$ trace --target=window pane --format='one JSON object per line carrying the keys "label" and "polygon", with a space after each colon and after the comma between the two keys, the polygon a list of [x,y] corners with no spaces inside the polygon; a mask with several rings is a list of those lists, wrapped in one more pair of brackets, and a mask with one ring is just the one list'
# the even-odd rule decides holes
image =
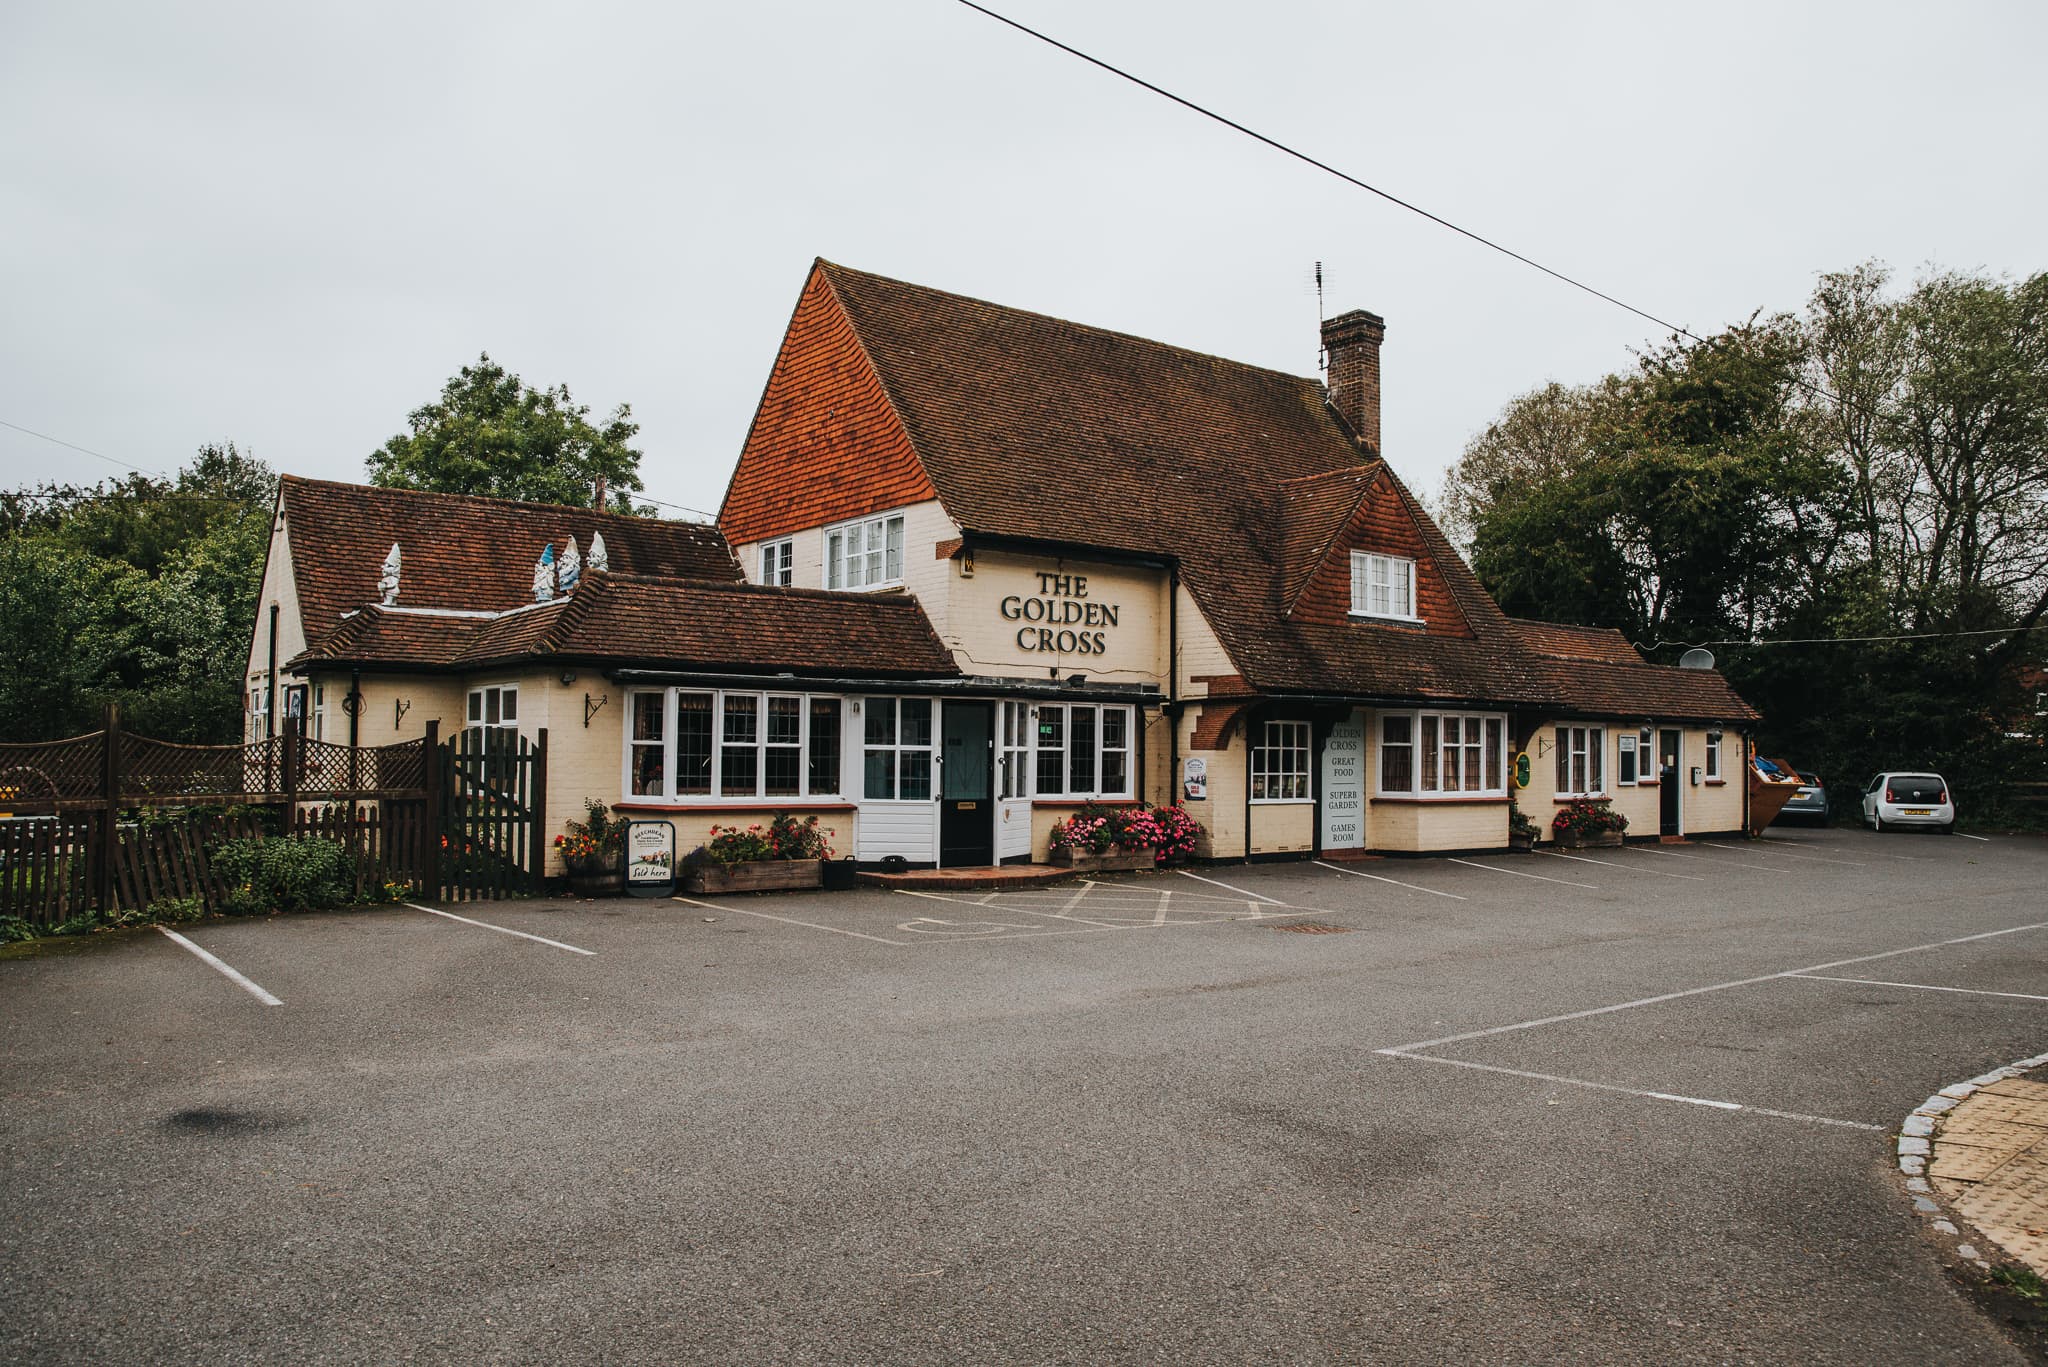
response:
{"label": "window pane", "polygon": [[1412,729],[1414,720],[1407,716],[1388,715],[1382,718],[1382,737],[1380,755],[1380,789],[1388,793],[1408,793],[1414,791]]}
{"label": "window pane", "polygon": [[678,697],[676,771],[676,791],[678,795],[708,795],[711,791],[713,699],[709,693],[680,693]]}
{"label": "window pane", "polygon": [[1439,786],[1440,760],[1438,745],[1438,717],[1426,715],[1421,718],[1420,728],[1421,739],[1418,763],[1422,791],[1437,791]]}
{"label": "window pane", "polygon": [[863,793],[866,798],[872,800],[889,800],[895,797],[894,777],[896,756],[894,750],[869,750],[865,752]]}
{"label": "window pane", "polygon": [[517,718],[517,689],[508,687],[502,690],[501,721],[508,723],[514,722]]}
{"label": "window pane", "polygon": [[489,689],[484,691],[484,725],[497,725],[501,720],[501,696],[497,689]]}
{"label": "window pane", "polygon": [[932,740],[932,702],[928,699],[903,699],[901,703],[902,721],[901,744],[907,747],[915,746],[929,748]]}
{"label": "window pane", "polygon": [[840,788],[840,747],[841,723],[840,702],[836,699],[813,699],[810,705],[810,730],[808,791],[814,795],[838,795]]}
{"label": "window pane", "polygon": [[1570,734],[1568,728],[1558,728],[1555,732],[1554,752],[1556,756],[1556,788],[1560,793],[1572,791],[1570,777]]}
{"label": "window pane", "polygon": [[826,542],[826,555],[827,587],[835,589],[843,587],[843,575],[844,539],[843,534],[836,532],[828,535]]}
{"label": "window pane", "polygon": [[1127,752],[1104,750],[1101,757],[1101,794],[1105,796],[1123,796],[1128,794]]}
{"label": "window pane", "polygon": [[800,743],[803,708],[803,700],[795,697],[772,697],[768,699],[767,740],[769,744],[795,745]]}
{"label": "window pane", "polygon": [[765,751],[765,794],[772,796],[795,796],[801,792],[802,752],[798,746],[770,746]]}
{"label": "window pane", "polygon": [[1617,782],[1621,785],[1630,785],[1636,782],[1636,759],[1635,740],[1633,736],[1623,735],[1618,742],[1617,769]]}
{"label": "window pane", "polygon": [[632,747],[631,766],[631,792],[636,795],[663,795],[663,748],[658,744],[637,744]]}
{"label": "window pane", "polygon": [[889,698],[871,698],[865,705],[865,743],[870,746],[895,745],[897,734],[897,721],[896,700]]}
{"label": "window pane", "polygon": [[659,741],[663,738],[662,729],[665,700],[663,695],[658,693],[635,693],[633,699],[632,737],[635,741]]}
{"label": "window pane", "polygon": [[1485,726],[1485,788],[1490,791],[1502,789],[1504,783],[1501,767],[1503,760],[1503,722],[1498,719],[1487,719]]}
{"label": "window pane", "polygon": [[1604,729],[1593,728],[1588,731],[1589,781],[1588,792],[1599,792],[1604,790]]}
{"label": "window pane", "polygon": [[750,695],[725,695],[724,704],[723,738],[726,743],[752,745],[758,738],[758,715],[759,699]]}
{"label": "window pane", "polygon": [[1463,751],[1458,739],[1459,723],[1458,718],[1445,718],[1443,722],[1444,732],[1443,767],[1443,790],[1454,792],[1462,789],[1462,761]]}
{"label": "window pane", "polygon": [[903,578],[903,566],[904,523],[901,517],[889,519],[886,530],[885,578],[892,581]]}
{"label": "window pane", "polygon": [[1413,599],[1412,562],[1405,560],[1394,560],[1390,562],[1393,610],[1399,616],[1414,616]]}
{"label": "window pane", "polygon": [[759,796],[759,752],[755,746],[749,744],[742,746],[724,746],[721,752],[721,796]]}
{"label": "window pane", "polygon": [[1097,709],[1091,706],[1070,707],[1068,749],[1069,792],[1085,795],[1096,791],[1095,738]]}
{"label": "window pane", "polygon": [[931,779],[931,751],[927,749],[906,749],[901,752],[899,766],[900,788],[899,796],[904,800],[927,800],[932,796]]}
{"label": "window pane", "polygon": [[1106,707],[1101,710],[1101,745],[1105,751],[1113,749],[1127,749],[1130,715],[1127,709],[1120,707]]}

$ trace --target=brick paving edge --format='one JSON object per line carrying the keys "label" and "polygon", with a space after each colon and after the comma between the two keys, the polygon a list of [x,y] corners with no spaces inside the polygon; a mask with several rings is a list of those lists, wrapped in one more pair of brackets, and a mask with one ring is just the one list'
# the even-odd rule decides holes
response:
{"label": "brick paving edge", "polygon": [[[1981,1235],[1965,1236],[1952,1215],[1941,1206],[1926,1170],[1943,1117],[1978,1090],[2022,1075],[2048,1063],[2048,1053],[2043,1053],[1942,1088],[1909,1113],[1902,1124],[1896,1146],[1897,1161],[1916,1213],[1929,1222],[1931,1228],[1951,1242],[1956,1256],[1987,1272],[1993,1265],[1969,1239],[1973,1236],[1992,1243]],[[2003,1256],[2006,1250],[1995,1248]]]}

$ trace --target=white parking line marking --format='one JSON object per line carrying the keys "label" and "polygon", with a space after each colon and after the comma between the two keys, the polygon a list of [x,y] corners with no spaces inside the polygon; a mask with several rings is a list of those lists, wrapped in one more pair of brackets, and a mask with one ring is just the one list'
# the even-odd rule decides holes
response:
{"label": "white parking line marking", "polygon": [[1557,1024],[1788,978],[1818,973],[1823,970],[1907,955],[2024,932],[2048,929],[2048,922],[2038,922],[1805,966],[1789,970],[1671,992],[1620,1003],[1384,1048],[1376,1052],[1397,1054]]}
{"label": "white parking line marking", "polygon": [[[1618,868],[1626,870],[1626,866],[1610,860],[1604,860],[1558,853],[1554,851],[1538,849],[1537,853],[1551,857],[1599,865],[1605,867]],[[1707,881],[1704,876],[1675,873],[1659,870],[1646,870],[1653,875],[1690,881]]]}
{"label": "white parking line marking", "polygon": [[1184,876],[1252,898],[1276,905],[1281,905],[1278,899],[1273,898],[1213,879],[1207,878],[1182,869],[1177,871]]}
{"label": "white parking line marking", "polygon": [[595,952],[557,941],[461,916],[417,904],[403,903],[408,907],[429,914],[503,934],[520,938],[588,957],[595,957]]}
{"label": "white parking line marking", "polygon": [[160,924],[155,928],[255,997],[265,1006],[282,1006],[283,1002],[234,968],[181,934]]}
{"label": "white parking line marking", "polygon": [[1473,868],[1561,885],[1595,890],[1599,890],[1598,886],[1567,880],[1559,879],[1481,864],[1469,860],[1453,857],[1446,861]]}
{"label": "white parking line marking", "polygon": [[1980,841],[1986,843],[1991,843],[1991,838],[1971,834],[1962,832],[1954,832],[1963,838],[1967,839]]}
{"label": "white parking line marking", "polygon": [[1968,989],[1934,985],[1877,980],[1806,973],[1797,973],[1788,976],[1809,980],[1882,986],[1907,989],[2048,1002],[2048,996],[1977,989]]}
{"label": "white parking line marking", "polygon": [[[1799,843],[1771,837],[1757,837],[1753,843],[1762,846],[1774,846],[1787,849],[1800,849]],[[1862,850],[1861,853],[1873,854],[1877,857],[1908,862],[1922,862],[1921,857],[1900,855],[1881,851]],[[1839,848],[1839,845],[1827,845],[1820,848]]]}
{"label": "white parking line marking", "polygon": [[1318,860],[1314,861],[1318,866],[1335,872],[1389,884],[1409,890],[1454,900],[1467,900],[1464,896],[1407,883]]}
{"label": "white parking line marking", "polygon": [[[1852,861],[1836,859],[1804,853],[1776,852],[1775,857],[1801,859],[1811,862],[1820,862],[1857,867],[1865,867],[1864,861]],[[1749,852],[1746,848],[1723,844],[1712,841],[1702,840],[1697,843],[1705,846],[1737,852]]]}
{"label": "white parking line marking", "polygon": [[1798,867],[1794,864],[1760,864],[1723,860],[1710,856],[1689,855],[1678,852],[1644,846],[1624,846],[1631,852],[1714,862],[1719,867],[1730,867],[1747,868],[1776,873],[1795,872]]}
{"label": "white parking line marking", "polygon": [[893,890],[899,894],[931,900],[969,905],[979,908],[1016,911],[1025,914],[1047,917],[1102,929],[1117,928],[1118,921],[1107,921],[1071,914],[1071,909],[1080,902],[1095,885],[1088,882],[1056,911],[1040,910],[1021,902],[999,902],[988,899],[967,899],[961,896],[932,893],[916,889],[898,888]]}
{"label": "white parking line marking", "polygon": [[1437,1056],[1411,1054],[1394,1050],[1380,1050],[1382,1054],[1411,1061],[1433,1063],[1643,1098],[1830,1126],[1882,1132],[1885,1126],[1801,1113],[1796,1113],[1731,1102],[1629,1087]]}
{"label": "white parking line marking", "polygon": [[741,914],[870,941],[901,947],[912,943],[773,914],[756,911],[734,905],[721,905],[702,902],[674,895],[671,900],[706,909]]}

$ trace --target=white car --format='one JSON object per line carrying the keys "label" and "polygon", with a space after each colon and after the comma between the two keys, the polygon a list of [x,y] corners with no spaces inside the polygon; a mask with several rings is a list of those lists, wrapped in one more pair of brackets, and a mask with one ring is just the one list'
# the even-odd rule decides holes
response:
{"label": "white car", "polygon": [[1953,830],[1955,810],[1950,789],[1941,776],[1927,773],[1885,772],[1873,777],[1862,792],[1862,814],[1864,823],[1877,831],[1915,827],[1933,828],[1945,834]]}

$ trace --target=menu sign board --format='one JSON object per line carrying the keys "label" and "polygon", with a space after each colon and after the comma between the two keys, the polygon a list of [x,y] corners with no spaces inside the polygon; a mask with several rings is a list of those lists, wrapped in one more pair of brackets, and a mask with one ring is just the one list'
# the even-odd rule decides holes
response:
{"label": "menu sign board", "polygon": [[1365,838],[1364,777],[1365,727],[1354,712],[1352,718],[1333,726],[1322,754],[1321,791],[1321,847],[1325,849],[1362,848]]}
{"label": "menu sign board", "polygon": [[675,857],[676,833],[674,823],[665,821],[633,821],[629,823],[626,840],[626,882],[628,893],[637,896],[650,897],[671,895],[675,889]]}

